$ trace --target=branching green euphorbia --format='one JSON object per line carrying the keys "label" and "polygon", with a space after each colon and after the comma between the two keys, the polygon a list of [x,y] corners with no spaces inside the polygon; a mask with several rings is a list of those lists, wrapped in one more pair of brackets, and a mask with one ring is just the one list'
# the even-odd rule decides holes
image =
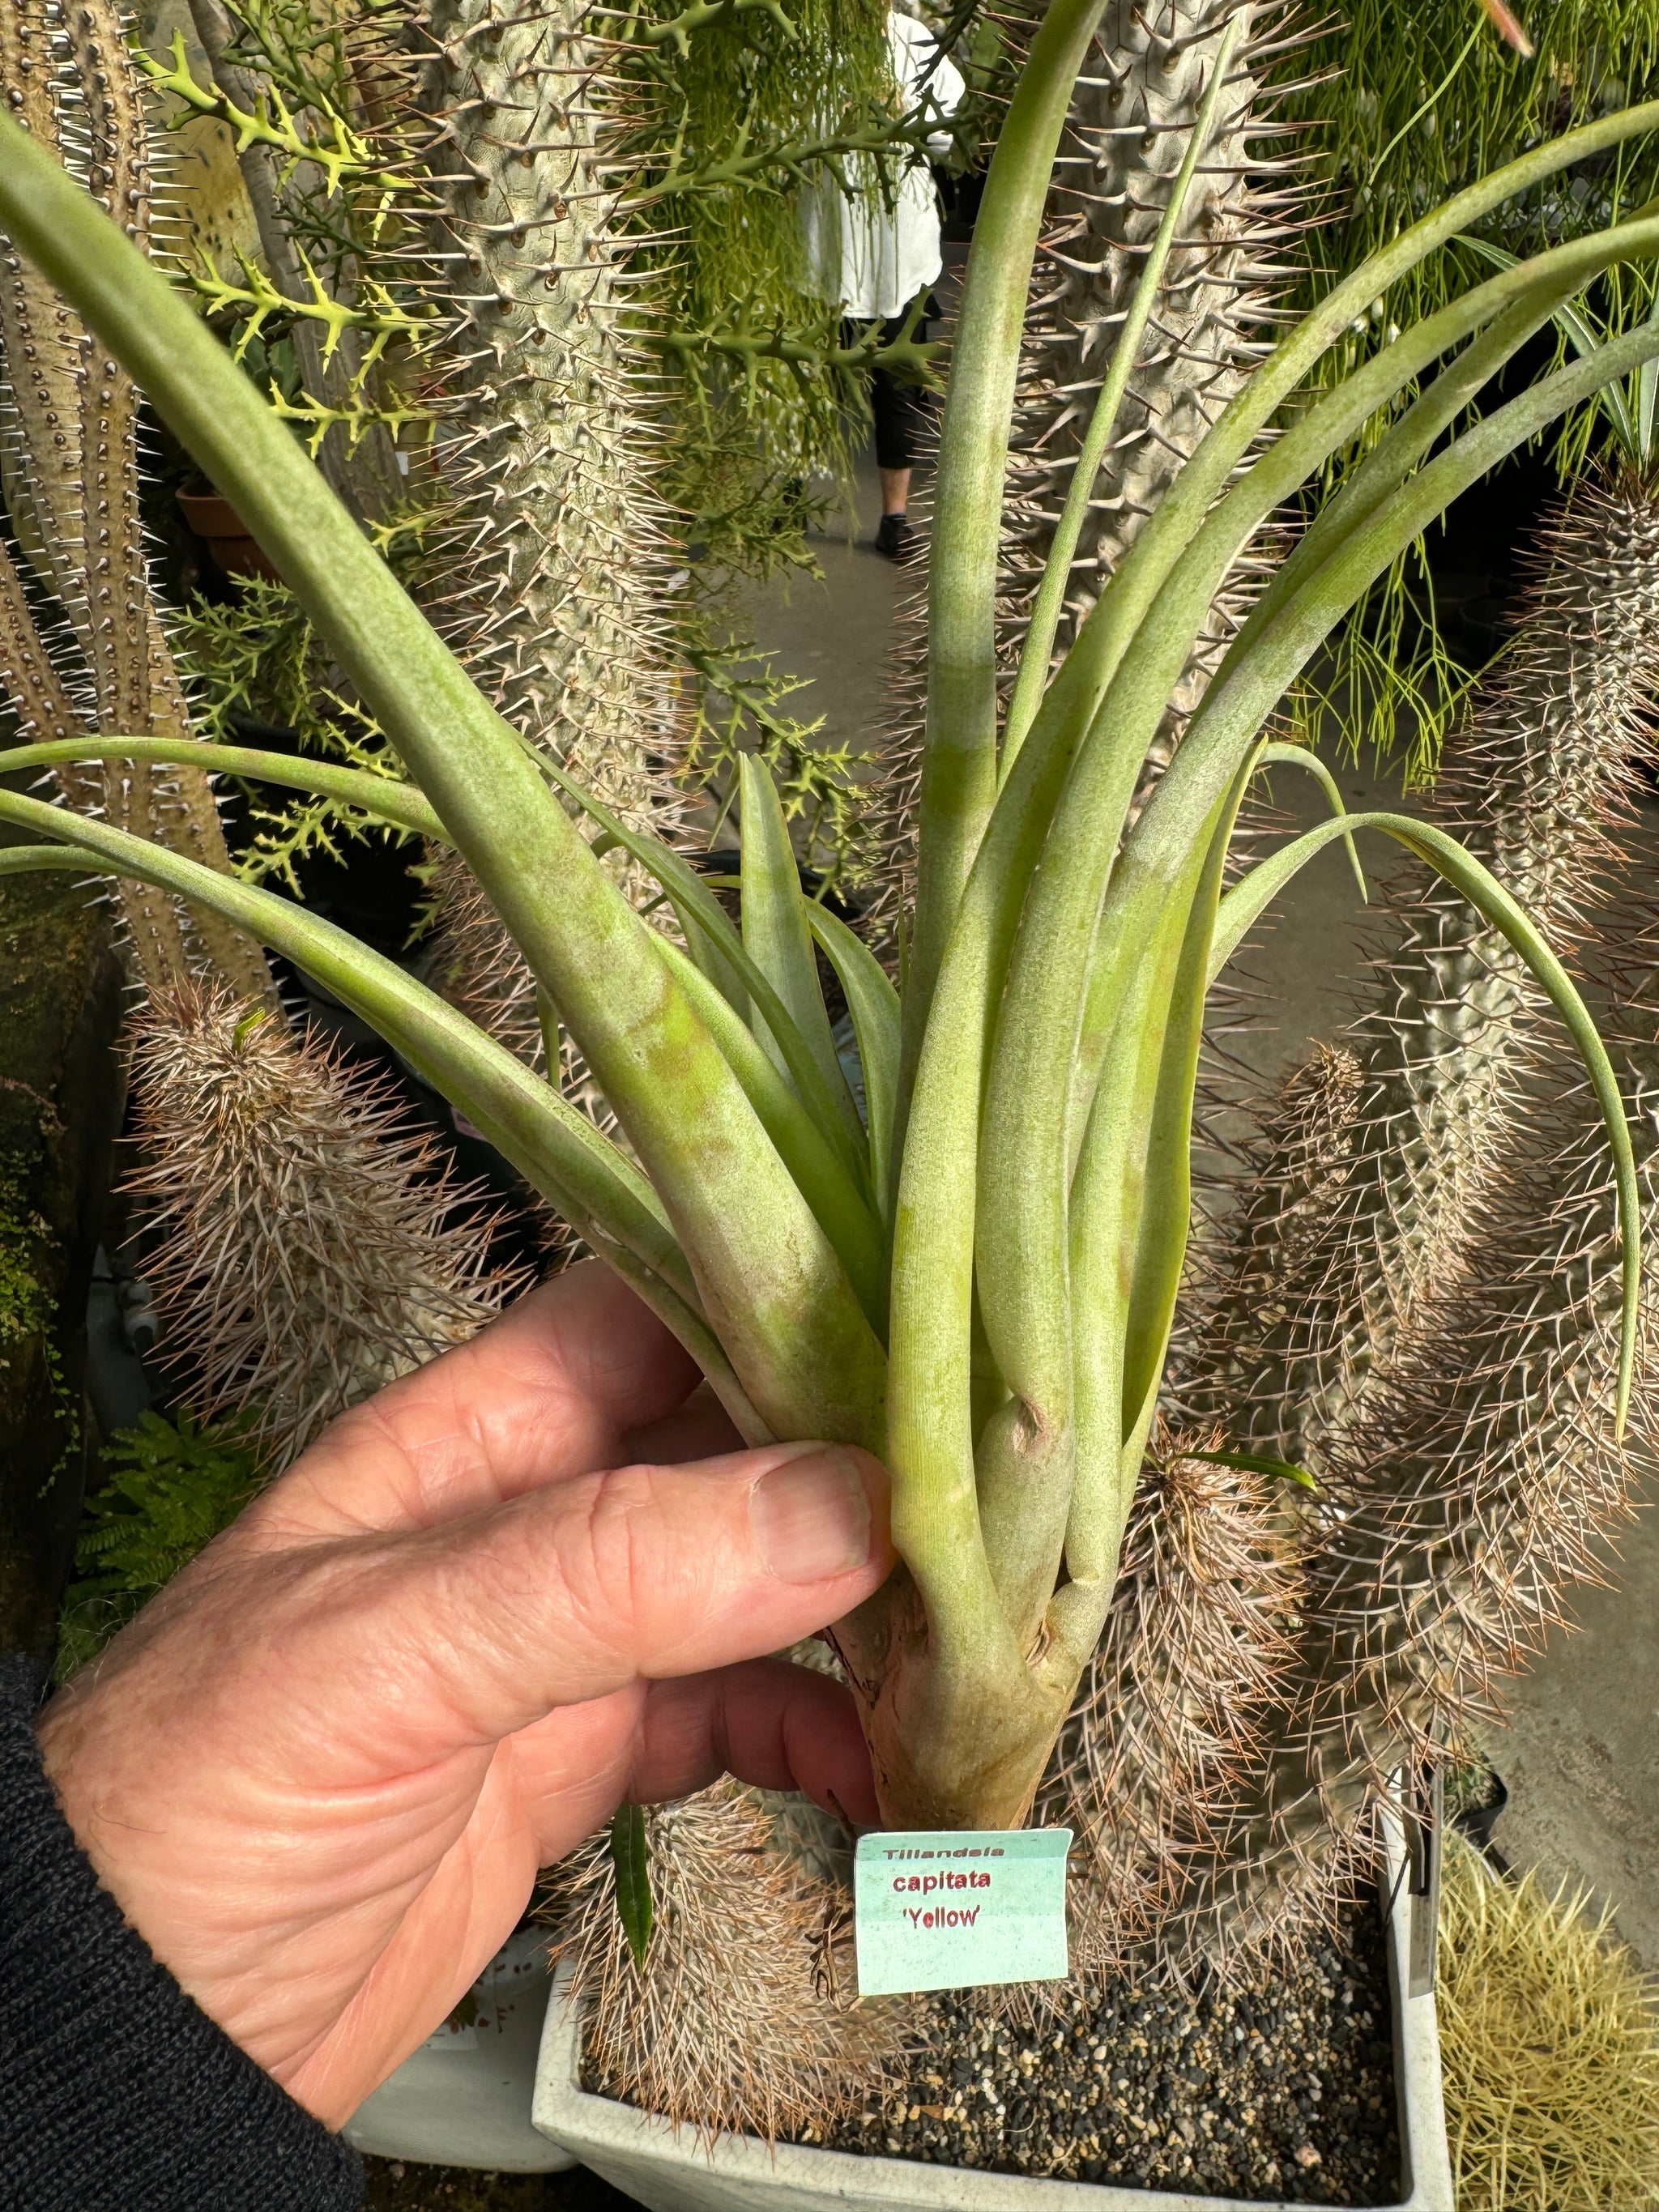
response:
{"label": "branching green euphorbia", "polygon": [[[890,1462],[901,1571],[836,1636],[862,1706],[886,1820],[907,1827],[1018,1823],[1104,1620],[1164,1364],[1188,1231],[1191,1109],[1205,990],[1254,917],[1322,843],[1361,829],[1393,836],[1439,870],[1510,939],[1567,1021],[1598,1091],[1617,1168],[1626,1281],[1619,1418],[1632,1374],[1638,1233],[1632,1154],[1611,1066],[1570,979],[1503,887],[1444,834],[1397,815],[1337,816],[1223,891],[1232,825],[1249,781],[1268,761],[1307,758],[1261,740],[1282,690],[1374,577],[1468,484],[1569,408],[1659,356],[1651,325],[1599,347],[1470,426],[1468,404],[1534,331],[1607,266],[1659,255],[1659,220],[1644,210],[1617,228],[1503,270],[1305,404],[1297,387],[1353,318],[1426,255],[1515,193],[1659,124],[1659,106],[1607,118],[1481,181],[1391,243],[1284,341],[1208,434],[1048,681],[1037,654],[1022,682],[1015,744],[999,747],[993,653],[996,528],[1021,317],[1054,146],[1099,0],[1054,0],[1000,137],[971,258],[946,416],[934,561],[920,891],[904,1001],[857,937],[802,897],[777,797],[758,766],[744,775],[741,931],[686,860],[606,812],[489,708],[218,343],[46,154],[0,116],[0,226],[44,269],[253,529],[397,749],[409,783],[224,747],[190,751],[215,769],[312,787],[464,853],[614,1108],[632,1158],[573,1111],[547,1084],[389,962],[293,904],[43,801],[0,792],[0,814],[43,841],[0,862],[126,872],[210,905],[325,981],[458,1104],[688,1343],[747,1437],[816,1435],[866,1444]],[[1148,805],[1127,827],[1143,760],[1214,592],[1258,525],[1372,416],[1423,386],[1269,583]],[[864,1066],[866,1119],[848,1094],[816,982],[815,946],[844,984]],[[616,843],[656,874],[682,944],[644,927],[598,861]],[[14,750],[14,769],[75,756],[171,759],[181,750],[137,734]],[[1251,444],[1275,417],[1281,434],[1246,467]]]}

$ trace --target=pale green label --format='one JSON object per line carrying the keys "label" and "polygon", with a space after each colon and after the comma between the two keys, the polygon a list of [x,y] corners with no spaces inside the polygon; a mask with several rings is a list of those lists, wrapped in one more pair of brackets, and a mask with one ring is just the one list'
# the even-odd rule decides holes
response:
{"label": "pale green label", "polygon": [[867,1996],[1064,1978],[1068,1971],[1065,1903],[1068,1828],[1019,1831],[866,1833],[858,1842],[854,1870],[858,1978],[860,1994]]}

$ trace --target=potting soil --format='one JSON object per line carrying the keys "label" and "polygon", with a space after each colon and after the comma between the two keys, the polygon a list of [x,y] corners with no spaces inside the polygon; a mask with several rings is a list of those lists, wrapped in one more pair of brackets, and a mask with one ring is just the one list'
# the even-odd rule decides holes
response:
{"label": "potting soil", "polygon": [[995,2011],[974,1991],[934,1998],[920,2016],[923,2044],[896,2080],[870,2091],[863,2108],[818,2141],[833,2148],[963,2167],[1254,2199],[1367,2207],[1398,2202],[1400,2161],[1384,1932],[1374,1902],[1350,1907],[1333,1940],[1314,1944],[1293,1972],[1211,1981],[1191,1996],[1121,1980],[1096,1996],[1067,1996],[1058,2011],[1029,2027]]}

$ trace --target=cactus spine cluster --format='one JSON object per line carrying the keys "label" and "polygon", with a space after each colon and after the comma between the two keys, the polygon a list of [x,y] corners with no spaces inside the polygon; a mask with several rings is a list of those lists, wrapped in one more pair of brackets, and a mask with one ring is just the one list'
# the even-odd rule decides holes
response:
{"label": "cactus spine cluster", "polygon": [[595,2087],[711,2133],[730,2130],[774,2137],[821,2129],[899,2048],[903,2015],[894,2008],[857,2001],[850,1963],[845,1890],[801,1864],[788,1838],[780,1838],[762,1796],[726,1783],[645,1814],[656,1922],[643,1971],[631,1957],[615,1906],[608,1837],[591,1840],[560,1873],[556,1903],[562,1954],[572,1958],[589,2023],[586,2056]]}
{"label": "cactus spine cluster", "polygon": [[428,1139],[410,1133],[402,1100],[325,1048],[218,988],[191,981],[151,995],[137,1023],[132,1077],[143,1165],[131,1182],[161,1243],[151,1284],[173,1340],[187,1351],[194,1407],[207,1417],[247,1410],[269,1463],[278,1472],[331,1419],[398,1376],[476,1334],[517,1285],[488,1268],[486,1231]]}

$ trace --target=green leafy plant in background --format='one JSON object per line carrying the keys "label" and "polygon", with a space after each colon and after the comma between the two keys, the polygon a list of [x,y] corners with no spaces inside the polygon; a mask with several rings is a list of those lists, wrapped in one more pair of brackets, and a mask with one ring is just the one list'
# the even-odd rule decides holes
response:
{"label": "green leafy plant in background", "polygon": [[[1572,128],[1659,90],[1659,23],[1640,0],[1571,0],[1518,13],[1453,0],[1406,5],[1400,0],[1363,0],[1311,41],[1304,58],[1309,89],[1290,95],[1287,114],[1304,125],[1326,184],[1321,226],[1310,235],[1299,300],[1310,301],[1331,277],[1350,270],[1446,196],[1555,131]],[[1403,737],[1407,787],[1431,780],[1442,741],[1467,703],[1473,674],[1449,645],[1424,541],[1403,553],[1337,634],[1330,656],[1292,695],[1303,730],[1340,728],[1349,747],[1390,753]],[[1645,202],[1659,186],[1653,146],[1638,139],[1565,176],[1546,179],[1483,216],[1479,239],[1513,253],[1528,253],[1589,233]],[[1425,259],[1368,307],[1330,354],[1327,374],[1341,376],[1407,325],[1447,303],[1481,262],[1462,252]],[[1563,483],[1570,483],[1583,450],[1560,447]],[[1629,280],[1613,272],[1604,281],[1616,298]]]}
{"label": "green leafy plant in background", "polygon": [[258,1490],[264,1478],[261,1457],[246,1416],[198,1426],[185,1413],[174,1423],[148,1411],[136,1427],[117,1433],[102,1451],[108,1478],[87,1500],[76,1547],[76,1576],[66,1595],[55,1674],[60,1680],[85,1663],[166,1583],[233,1520]]}
{"label": "green leafy plant in background", "polygon": [[37,1345],[54,1414],[64,1425],[64,1440],[58,1468],[69,1465],[78,1450],[81,1435],[79,1407],[65,1378],[54,1331],[57,1316],[56,1303],[39,1277],[49,1251],[51,1232],[46,1221],[27,1200],[15,1157],[0,1156],[0,1368],[10,1367]]}
{"label": "green leafy plant in background", "polygon": [[[894,1826],[1001,1826],[1022,1820],[1112,1603],[1119,1550],[1154,1416],[1187,1241],[1192,1091],[1206,984],[1267,901],[1328,834],[1313,831],[1223,894],[1223,863],[1267,714],[1333,624],[1456,492],[1570,408],[1659,351],[1659,331],[1627,332],[1437,445],[1492,375],[1601,266],[1659,251],[1651,218],[1553,249],[1473,289],[1328,392],[1240,474],[1252,441],[1370,301],[1506,198],[1653,127],[1656,111],[1636,108],[1548,143],[1431,213],[1340,286],[1284,340],[1202,441],[1104,591],[1024,732],[999,747],[994,647],[999,512],[1025,290],[1055,147],[1097,15],[1079,0],[1055,0],[1038,32],[999,140],[969,270],[941,447],[917,890],[902,1002],[859,943],[802,900],[775,794],[758,766],[744,776],[742,935],[684,862],[605,808],[488,705],[222,348],[40,149],[4,127],[0,218],[146,386],[163,418],[237,504],[322,632],[414,781],[365,802],[460,849],[580,1050],[631,1148],[614,1146],[538,1077],[398,969],[315,917],[84,817],[5,793],[0,814],[71,853],[182,887],[296,959],[441,1087],[681,1335],[745,1435],[820,1435],[885,1450],[902,1571],[836,1635],[868,1731],[884,1818]],[[1319,517],[1256,601],[1152,798],[1126,828],[1145,760],[1220,579],[1261,521],[1401,390],[1450,358]],[[1572,982],[1520,908],[1482,865],[1437,826],[1375,813],[1329,827],[1380,829],[1450,879],[1524,960],[1582,1053],[1616,1162],[1625,1310],[1613,1420],[1621,1426],[1635,1370],[1640,1203],[1615,1074]],[[686,949],[644,927],[565,809],[569,797],[663,885]],[[869,1127],[847,1097],[813,970],[814,941],[838,967],[859,1028]]]}
{"label": "green leafy plant in background", "polygon": [[[172,626],[175,649],[196,709],[194,726],[207,742],[230,742],[262,725],[284,745],[294,741],[301,753],[333,760],[369,774],[396,775],[376,724],[335,687],[312,623],[284,586],[258,578],[246,578],[234,605],[198,598]],[[277,807],[252,787],[244,787],[252,806],[253,836],[236,860],[237,872],[252,883],[275,878],[298,893],[297,864],[314,853],[338,858],[343,842],[366,839],[411,843],[410,836],[321,793]]]}
{"label": "green leafy plant in background", "polygon": [[[630,822],[673,836],[692,787],[706,778],[723,805],[735,769],[732,724],[788,767],[831,875],[857,875],[862,861],[857,780],[781,706],[787,688],[730,635],[718,584],[699,582],[681,553],[688,536],[720,559],[769,565],[799,544],[800,476],[844,457],[842,404],[858,381],[830,310],[806,294],[795,183],[861,162],[875,183],[915,130],[892,110],[882,10],[863,7],[618,17],[583,4],[525,17],[481,6],[400,8],[361,19],[251,0],[234,12],[216,89],[190,83],[189,104],[233,118],[238,70],[297,112],[325,119],[327,160],[290,159],[283,189],[293,236],[319,272],[309,304],[192,272],[194,289],[240,347],[335,327],[387,349],[376,373],[439,434],[440,476],[428,481],[420,598],[493,699]],[[452,854],[432,859],[436,935],[429,965],[454,1005],[537,1063],[546,1049],[537,988],[476,880]],[[327,836],[337,802],[318,796],[270,824],[256,861]],[[580,1055],[564,1036],[557,1047],[573,1097],[594,1103]],[[610,863],[645,905],[655,894],[624,853]],[[222,647],[256,611],[205,615]],[[726,526],[708,513],[710,471],[720,477]],[[739,345],[727,327],[738,297],[751,326]]]}

